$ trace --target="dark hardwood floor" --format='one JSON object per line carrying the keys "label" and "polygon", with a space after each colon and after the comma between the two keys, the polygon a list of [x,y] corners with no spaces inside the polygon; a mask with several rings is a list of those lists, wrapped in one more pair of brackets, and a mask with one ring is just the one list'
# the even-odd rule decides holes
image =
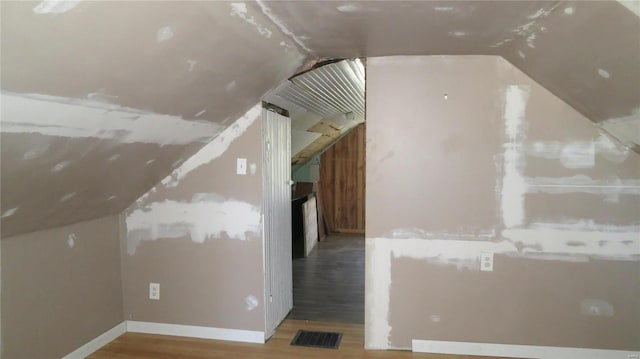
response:
{"label": "dark hardwood floor", "polygon": [[363,236],[330,235],[325,241],[319,242],[311,254],[307,258],[293,259],[293,281],[294,307],[287,319],[292,319],[331,322],[339,322],[364,324],[364,252],[365,242]]}

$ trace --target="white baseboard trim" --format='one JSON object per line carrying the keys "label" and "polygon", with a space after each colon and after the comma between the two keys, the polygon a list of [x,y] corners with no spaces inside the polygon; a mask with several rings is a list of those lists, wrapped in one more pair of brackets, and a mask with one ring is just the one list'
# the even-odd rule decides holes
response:
{"label": "white baseboard trim", "polygon": [[63,359],[75,359],[84,358],[88,356],[126,332],[126,322],[123,321],[111,329],[105,332],[77,349],[63,357]]}
{"label": "white baseboard trim", "polygon": [[500,357],[523,358],[548,359],[640,359],[640,352],[636,351],[605,350],[597,349],[541,346],[517,345],[444,341],[416,340],[412,340],[412,352],[463,355],[496,356]]}
{"label": "white baseboard trim", "polygon": [[232,341],[254,343],[265,343],[265,333],[261,331],[254,331],[231,329],[208,327],[147,322],[131,321],[127,321],[127,331],[139,333],[154,334],[180,336],[207,339],[211,339]]}

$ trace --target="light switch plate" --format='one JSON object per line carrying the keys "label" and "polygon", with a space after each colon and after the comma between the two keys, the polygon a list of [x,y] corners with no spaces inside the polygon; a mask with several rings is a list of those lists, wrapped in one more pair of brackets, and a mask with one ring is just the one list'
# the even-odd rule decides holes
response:
{"label": "light switch plate", "polygon": [[149,299],[155,300],[159,300],[160,298],[160,284],[158,283],[149,283]]}
{"label": "light switch plate", "polygon": [[237,174],[240,175],[246,175],[247,171],[247,159],[245,158],[237,158]]}

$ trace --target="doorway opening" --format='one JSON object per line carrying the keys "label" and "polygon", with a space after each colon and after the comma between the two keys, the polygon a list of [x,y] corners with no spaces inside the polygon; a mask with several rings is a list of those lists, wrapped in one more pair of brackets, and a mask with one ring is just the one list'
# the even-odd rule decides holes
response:
{"label": "doorway opening", "polygon": [[364,324],[364,290],[365,170],[365,63],[359,59],[324,61],[282,83],[264,97],[264,101],[287,111],[291,122],[291,139],[290,143],[292,187],[291,196],[291,243],[292,289],[293,305],[286,319]]}

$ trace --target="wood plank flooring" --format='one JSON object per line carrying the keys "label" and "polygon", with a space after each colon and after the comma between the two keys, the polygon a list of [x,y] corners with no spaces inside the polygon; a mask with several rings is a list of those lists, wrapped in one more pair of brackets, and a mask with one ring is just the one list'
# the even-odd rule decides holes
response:
{"label": "wood plank flooring", "polygon": [[318,243],[316,248],[307,258],[293,259],[293,287],[294,307],[287,318],[292,319],[332,322],[364,323],[364,259],[365,242],[363,236],[344,235],[330,235],[326,240]]}
{"label": "wood plank flooring", "polygon": [[[422,354],[414,353],[407,351],[376,351],[364,350],[364,330],[362,324],[309,322],[296,320],[285,320],[276,333],[266,344],[252,344],[158,335],[131,333],[126,333],[87,358],[94,359],[106,359],[117,358],[121,359],[146,358],[179,358],[184,359],[207,358],[247,358],[264,359],[287,358],[313,359],[336,358],[371,358],[384,359],[388,358],[453,359],[481,359],[490,357]],[[299,329],[343,332],[343,337],[339,349],[325,349],[291,346],[290,343]]]}

